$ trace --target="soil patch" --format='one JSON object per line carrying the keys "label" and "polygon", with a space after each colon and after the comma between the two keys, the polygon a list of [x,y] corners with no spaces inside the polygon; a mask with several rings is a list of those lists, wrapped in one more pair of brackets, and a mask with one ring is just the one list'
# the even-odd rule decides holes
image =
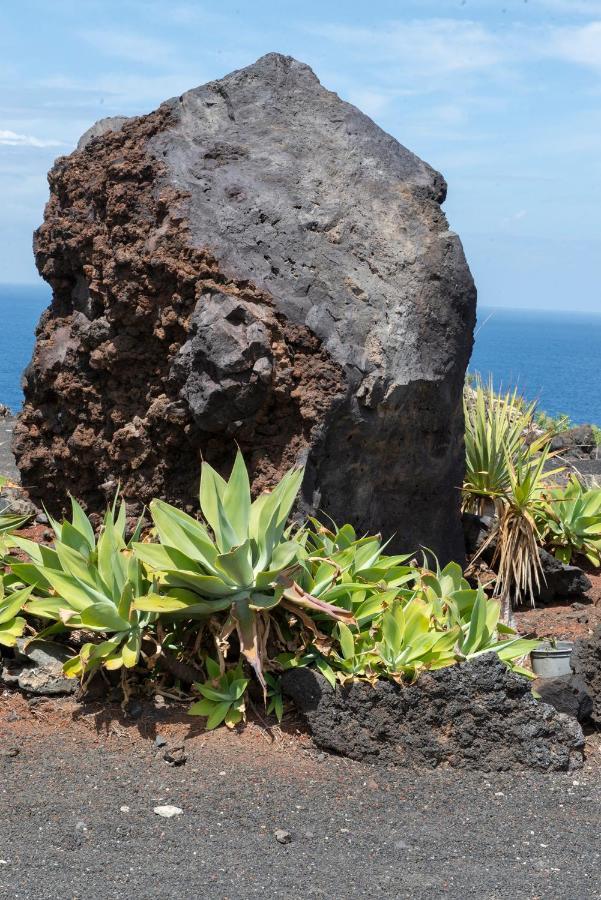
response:
{"label": "soil patch", "polygon": [[[182,707],[151,711],[145,707],[139,719],[126,721],[118,707],[81,706],[72,699],[41,701],[32,706],[21,696],[6,691],[0,699],[0,821],[0,898],[111,900],[125,895],[134,900],[210,897],[243,900],[257,896],[292,899],[379,896],[395,898],[537,898],[555,896],[599,897],[601,890],[601,783],[598,777],[599,742],[591,738],[587,765],[578,775],[517,773],[489,776],[468,772],[437,771],[424,773],[370,766],[318,752],[294,726],[268,732],[254,721],[240,734],[220,730],[208,735],[189,725]],[[170,767],[155,748],[155,730],[171,742],[183,736],[187,759],[184,766]],[[183,813],[166,821],[153,812],[154,807],[172,804]],[[274,835],[280,829],[290,833],[290,843],[281,844]]]}

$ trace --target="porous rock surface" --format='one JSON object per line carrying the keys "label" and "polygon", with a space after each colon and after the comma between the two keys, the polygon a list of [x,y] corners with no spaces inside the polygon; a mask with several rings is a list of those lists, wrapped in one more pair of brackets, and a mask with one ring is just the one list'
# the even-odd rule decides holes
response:
{"label": "porous rock surface", "polygon": [[570,660],[570,664],[575,674],[581,678],[584,683],[592,701],[592,710],[590,714],[591,723],[601,728],[601,626],[598,626],[590,637],[580,639],[575,643]]}
{"label": "porous rock surface", "polygon": [[54,511],[71,490],[93,509],[113,495],[118,480],[130,504],[139,508],[156,494],[193,508],[201,456],[226,472],[238,443],[248,458],[256,490],[296,463],[308,464],[302,493],[305,505],[367,529],[397,534],[398,545],[410,549],[424,543],[445,559],[463,554],[457,492],[463,469],[461,390],[472,344],[476,292],[458,237],[450,230],[440,206],[447,194],[444,179],[359,111],[322,87],[310,68],[290,58],[270,53],[253,65],[166,102],[149,116],[97,122],[70,156],[58,159],[49,176],[51,196],[34,242],[38,270],[54,289],[52,306],[41,318],[33,360],[25,376],[25,403],[14,445],[24,485]]}
{"label": "porous rock surface", "polygon": [[305,716],[317,745],[357,760],[421,768],[448,767],[491,771],[520,770],[565,771],[582,766],[584,738],[578,721],[533,698],[529,681],[509,671],[496,655],[491,653],[466,663],[422,674],[414,684],[405,686],[382,680],[373,686],[364,682],[352,682],[334,690],[320,674],[310,669],[292,669],[283,674],[283,688]]}

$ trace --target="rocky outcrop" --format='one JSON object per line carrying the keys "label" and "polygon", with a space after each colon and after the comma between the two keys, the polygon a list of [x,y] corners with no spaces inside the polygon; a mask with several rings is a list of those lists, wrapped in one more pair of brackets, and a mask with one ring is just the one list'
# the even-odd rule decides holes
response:
{"label": "rocky outcrop", "polygon": [[551,450],[564,454],[575,459],[584,458],[591,458],[596,456],[596,441],[594,432],[591,425],[581,425],[556,433],[552,439],[550,445]]}
{"label": "rocky outcrop", "polygon": [[571,666],[574,672],[583,681],[592,700],[592,709],[590,715],[591,722],[598,727],[601,727],[601,626],[598,626],[590,637],[579,639],[575,644],[570,661]]}
{"label": "rocky outcrop", "polygon": [[496,655],[491,653],[464,664],[422,674],[413,685],[403,686],[380,680],[373,686],[364,682],[353,682],[334,690],[320,674],[310,669],[291,669],[283,674],[283,687],[306,718],[315,742],[318,746],[358,760],[420,768],[449,767],[488,771],[522,770],[564,771],[579,767],[583,760],[584,737],[578,721],[533,698],[530,681],[509,671]]}
{"label": "rocky outcrop", "polygon": [[550,705],[560,712],[572,716],[582,723],[587,723],[590,719],[593,708],[593,700],[585,682],[579,675],[572,674],[555,677],[539,678],[533,683],[533,688],[542,702]]}
{"label": "rocky outcrop", "polygon": [[102,121],[85,135],[77,152],[58,160],[49,176],[51,196],[34,244],[38,269],[53,288],[53,304],[40,323],[33,361],[25,376],[25,404],[14,444],[24,484],[54,511],[71,490],[94,510],[112,496],[119,481],[131,506],[139,508],[156,494],[195,510],[200,455],[224,471],[230,466],[237,441],[250,463],[255,489],[269,483],[293,463],[305,462],[304,504],[365,529],[396,533],[397,545],[411,550],[423,542],[445,559],[462,556],[458,490],[463,469],[461,388],[472,344],[476,291],[459,241],[440,210],[447,189],[443,178],[358,111],[321,86],[308,66],[272,53],[251,66],[167,102],[147,117]]}

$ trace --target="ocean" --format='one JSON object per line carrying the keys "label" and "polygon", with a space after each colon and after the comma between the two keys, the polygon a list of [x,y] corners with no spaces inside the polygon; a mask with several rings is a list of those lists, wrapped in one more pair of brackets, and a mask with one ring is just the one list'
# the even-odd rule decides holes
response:
{"label": "ocean", "polygon": [[469,368],[470,372],[479,372],[485,379],[491,374],[496,387],[517,388],[530,401],[536,400],[540,409],[553,416],[567,415],[574,424],[592,423],[601,426],[601,314],[529,310],[497,309],[479,308],[475,345]]}
{"label": "ocean", "polygon": [[51,298],[50,288],[43,282],[38,285],[0,285],[0,403],[15,411],[21,407],[23,399],[20,383],[22,373],[30,361],[34,342],[34,331],[43,310],[49,305]]}
{"label": "ocean", "polygon": [[[482,307],[479,311],[475,347],[469,369],[487,378],[491,373],[496,387],[517,387],[530,400],[538,400],[540,408],[551,415],[568,415],[575,424],[590,422],[601,425],[601,315],[567,312],[497,309]],[[21,373],[30,360],[34,339],[34,330],[41,313],[50,301],[50,290],[46,285],[34,286],[16,286],[0,285],[0,402],[17,411],[22,404]]]}

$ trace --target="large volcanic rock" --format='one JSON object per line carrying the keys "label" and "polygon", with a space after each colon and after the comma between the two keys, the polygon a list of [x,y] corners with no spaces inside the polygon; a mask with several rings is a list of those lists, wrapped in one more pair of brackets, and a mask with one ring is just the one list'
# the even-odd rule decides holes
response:
{"label": "large volcanic rock", "polygon": [[509,671],[496,654],[490,653],[459,665],[423,673],[414,684],[400,686],[382,679],[373,686],[359,680],[333,689],[321,674],[311,669],[297,668],[286,671],[283,676],[283,688],[306,718],[316,745],[352,758],[382,765],[392,764],[418,768],[450,767],[489,771],[523,770],[562,771],[579,768],[583,761],[584,739],[582,730],[576,719],[534,699],[528,679]]}
{"label": "large volcanic rock", "polygon": [[107,500],[119,481],[127,499],[138,507],[156,495],[194,507],[201,455],[226,471],[237,441],[249,460],[257,489],[296,462],[307,462],[304,504],[366,529],[397,533],[397,544],[409,550],[424,542],[444,559],[462,554],[457,488],[462,479],[462,383],[472,344],[476,292],[458,237],[450,230],[440,207],[447,189],[443,178],[358,111],[322,87],[309,67],[273,53],[251,66],[169,101],[146,117],[98,122],[69,157],[58,159],[50,174],[51,196],[34,244],[38,269],[54,290],[53,306],[42,316],[33,360],[25,376],[26,401],[14,444],[24,484],[53,510],[62,505],[69,490],[95,508]]}

